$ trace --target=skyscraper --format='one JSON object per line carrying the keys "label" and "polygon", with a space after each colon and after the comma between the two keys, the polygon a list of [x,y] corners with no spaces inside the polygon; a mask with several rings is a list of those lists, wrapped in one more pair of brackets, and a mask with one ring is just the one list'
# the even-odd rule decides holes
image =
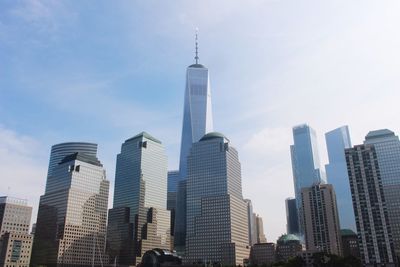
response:
{"label": "skyscraper", "polygon": [[108,235],[111,241],[108,245],[108,251],[110,252],[112,263],[115,259],[119,264],[126,265],[130,265],[135,264],[140,261],[142,255],[148,250],[156,248],[170,249],[170,213],[167,209],[167,157],[161,142],[147,133],[143,132],[123,142],[121,148],[121,152],[117,157],[114,199],[113,209],[110,210],[109,228]]}
{"label": "skyscraper", "polygon": [[[384,192],[382,175],[375,145],[365,144],[356,146],[345,150],[345,155],[346,159],[354,209],[358,234],[358,239],[361,257],[364,266],[395,266],[395,259],[390,221]],[[371,132],[368,137],[373,137],[376,132]]]}
{"label": "skyscraper", "polygon": [[299,234],[299,228],[298,213],[296,203],[296,199],[294,198],[287,198],[285,201],[286,212],[287,222],[287,233],[290,234]]}
{"label": "skyscraper", "polygon": [[83,142],[65,142],[67,143],[63,143],[57,144],[52,146],[50,156],[48,172],[48,177],[52,175],[52,170],[67,156],[74,153],[79,152],[85,153],[85,154],[96,157],[97,155],[97,144],[93,143]]}
{"label": "skyscraper", "polygon": [[256,229],[256,243],[266,243],[267,241],[267,240],[264,233],[263,221],[261,216],[257,214],[255,214],[254,218]]}
{"label": "skyscraper", "polygon": [[79,152],[67,156],[55,167],[51,169],[51,175],[48,177],[45,194],[41,196],[32,253],[32,265],[59,266],[99,266],[108,261],[104,252],[105,248],[106,228],[109,182],[105,176],[105,171],[99,160],[94,156]]}
{"label": "skyscraper", "polygon": [[347,126],[344,126],[333,130],[325,134],[327,149],[330,163],[325,166],[329,183],[332,184],[335,190],[336,196],[341,227],[355,231],[356,231],[354,212],[352,202],[345,155],[344,149],[351,148],[351,144],[349,130]]}
{"label": "skyscraper", "polygon": [[341,255],[341,249],[340,228],[335,193],[332,185],[328,184],[317,184],[307,188],[302,188],[303,215],[304,227],[304,232],[307,250],[314,251],[323,251],[332,254]]}
{"label": "skyscraper", "polygon": [[213,131],[213,123],[211,101],[211,93],[209,75],[208,69],[204,65],[199,64],[197,34],[196,35],[196,45],[195,64],[190,65],[187,69],[186,76],[186,83],[184,99],[184,104],[183,121],[181,142],[180,161],[179,172],[182,180],[186,178],[187,170],[187,157],[188,157],[193,143],[197,142],[207,133]]}
{"label": "skyscraper", "polygon": [[243,265],[243,260],[249,256],[247,214],[247,206],[242,197],[241,176],[241,169],[236,149],[231,146],[228,139],[220,133],[209,133],[202,137],[199,142],[193,144],[188,161],[187,192],[187,225],[185,261],[191,263],[200,261],[204,262],[219,263],[226,265]]}
{"label": "skyscraper", "polygon": [[[181,197],[177,191],[177,206],[175,220],[174,243],[178,253],[182,255],[185,247],[186,233],[186,223],[182,222],[182,218],[186,218],[186,199],[182,196],[186,196],[186,190],[182,187],[187,184],[183,182],[187,177],[187,158],[193,143],[197,142],[207,133],[213,131],[213,123],[211,101],[211,94],[209,72],[205,66],[199,63],[197,32],[195,43],[196,47],[195,58],[195,64],[190,65],[187,69],[186,74],[186,81],[184,97],[183,123],[182,130],[180,156],[179,170],[178,174],[172,170],[169,175],[169,192],[173,192],[174,188],[179,187],[182,194]],[[183,200],[185,203],[181,203]]]}
{"label": "skyscraper", "polygon": [[306,123],[295,127],[293,127],[293,136],[294,144],[290,146],[292,166],[296,204],[298,211],[300,234],[303,234],[303,225],[302,220],[303,216],[301,210],[302,208],[301,189],[305,187],[310,187],[314,184],[321,183],[325,183],[325,175],[321,170],[316,135],[315,131],[309,126]]}
{"label": "skyscraper", "polygon": [[400,260],[400,193],[400,142],[398,137],[391,131],[387,129],[378,130],[369,132],[365,138],[364,145],[373,145],[375,149],[379,167],[386,204],[388,212],[389,220],[391,227],[392,235],[396,257]]}
{"label": "skyscraper", "polygon": [[28,204],[26,200],[3,196],[5,197],[0,197],[0,266],[5,267],[9,266],[16,267],[28,267],[30,262],[32,243],[32,235],[29,234],[29,228],[31,219],[32,209]]}
{"label": "skyscraper", "polygon": [[249,244],[251,246],[257,243],[257,230],[255,218],[253,211],[253,208],[252,203],[250,199],[245,199],[245,201],[247,205],[248,226],[248,230]]}

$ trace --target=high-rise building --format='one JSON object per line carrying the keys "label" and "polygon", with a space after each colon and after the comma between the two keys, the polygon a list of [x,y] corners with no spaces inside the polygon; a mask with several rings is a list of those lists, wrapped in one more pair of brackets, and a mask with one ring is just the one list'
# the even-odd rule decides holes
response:
{"label": "high-rise building", "polygon": [[[193,143],[197,142],[207,133],[213,131],[213,122],[211,100],[211,93],[209,73],[208,68],[201,64],[199,64],[198,47],[197,32],[195,43],[196,47],[195,54],[195,63],[189,66],[186,71],[186,81],[184,97],[184,102],[183,119],[181,141],[179,169],[178,174],[172,170],[168,178],[172,180],[169,183],[171,190],[167,191],[172,193],[175,186],[179,186],[183,195],[179,196],[179,190],[177,193],[177,208],[175,211],[175,218],[174,244],[178,254],[182,256],[185,250],[186,232],[186,223],[181,220],[186,217],[186,199],[183,197],[186,196],[186,191],[182,186],[186,183],[178,184],[187,178],[187,160]],[[179,210],[180,207],[184,210]]]}
{"label": "high-rise building", "polygon": [[300,234],[304,234],[303,224],[302,220],[303,216],[302,211],[302,206],[301,189],[305,187],[309,187],[317,183],[325,183],[325,175],[321,170],[318,149],[316,133],[311,127],[306,124],[293,127],[293,136],[294,144],[290,146],[291,154],[292,167],[296,204],[298,211],[298,217]]}
{"label": "high-rise building", "polygon": [[[147,133],[143,132],[123,142],[121,148],[121,152],[117,157],[114,199],[113,207],[110,211],[108,238],[113,242],[108,242],[108,248],[111,258],[111,262],[117,262],[122,265],[133,265],[139,262],[145,252],[154,248],[170,249],[170,213],[167,209],[167,157],[163,146],[161,142]],[[122,245],[127,244],[129,247]]]}
{"label": "high-rise building", "polygon": [[45,194],[41,196],[40,201],[31,262],[33,266],[100,266],[109,260],[104,252],[105,246],[108,200],[109,182],[106,178],[105,171],[101,163],[95,156],[79,152],[67,156],[55,167],[50,169],[52,174],[48,177]]}
{"label": "high-rise building", "polygon": [[299,234],[299,227],[298,212],[296,204],[296,199],[294,198],[287,198],[285,201],[286,212],[287,224],[287,233],[290,234]]}
{"label": "high-rise building", "polygon": [[241,168],[236,149],[230,145],[229,140],[222,134],[212,132],[202,137],[199,142],[193,144],[188,161],[187,192],[187,221],[186,250],[184,259],[185,263],[203,262],[220,263],[224,265],[243,265],[244,259],[248,259],[249,253],[247,215],[247,206],[242,197],[241,174]]}
{"label": "high-rise building", "polygon": [[331,184],[317,184],[307,188],[302,188],[303,216],[305,241],[307,250],[312,251],[323,251],[332,254],[341,255],[341,249],[340,228],[335,193]]}
{"label": "high-rise building", "polygon": [[29,234],[29,230],[31,218],[32,208],[28,204],[26,200],[8,197],[0,197],[0,267],[29,267],[32,247],[32,235]]}
{"label": "high-rise building", "polygon": [[256,228],[256,243],[266,243],[267,241],[267,240],[264,233],[263,221],[261,216],[257,214],[254,214],[254,220]]}
{"label": "high-rise building", "polygon": [[348,126],[344,126],[333,130],[325,134],[327,148],[329,160],[329,164],[325,166],[329,183],[332,184],[335,190],[338,208],[340,223],[342,228],[350,229],[356,231],[354,212],[352,202],[346,162],[344,149],[351,148],[351,141]]}
{"label": "high-rise building", "polygon": [[249,245],[251,246],[257,243],[257,233],[255,217],[253,214],[254,214],[251,200],[249,199],[245,199],[245,201],[247,205],[248,226],[248,231]]}
{"label": "high-rise building", "polygon": [[170,222],[171,242],[171,250],[175,249],[174,248],[174,238],[175,220],[176,212],[177,196],[178,186],[180,179],[179,171],[175,170],[173,171],[168,171],[167,182],[168,186],[167,187],[167,210],[169,210],[171,214],[170,215]]}
{"label": "high-rise building", "polygon": [[52,175],[52,171],[65,157],[69,155],[77,152],[81,152],[91,156],[96,157],[97,155],[97,144],[93,143],[83,142],[65,142],[67,143],[63,143],[57,144],[52,146],[50,155],[48,173],[48,177]]}
{"label": "high-rise building", "polygon": [[390,221],[383,186],[382,175],[375,145],[369,144],[363,145],[357,145],[352,148],[346,149],[345,153],[355,215],[361,259],[364,265],[362,266],[395,266],[395,259]]}
{"label": "high-rise building", "polygon": [[399,262],[400,260],[400,193],[400,142],[398,137],[391,131],[387,129],[378,130],[369,132],[365,138],[364,145],[373,145],[375,149],[376,155],[378,162],[384,195],[386,203],[392,235],[395,253]]}
{"label": "high-rise building", "polygon": [[197,142],[207,133],[213,131],[213,123],[211,101],[211,94],[209,72],[205,65],[199,64],[197,34],[196,35],[196,45],[195,64],[190,65],[187,69],[186,76],[186,85],[184,99],[184,104],[183,121],[181,143],[180,160],[179,171],[181,179],[185,179],[187,174],[187,158],[190,153],[190,149],[193,143]]}

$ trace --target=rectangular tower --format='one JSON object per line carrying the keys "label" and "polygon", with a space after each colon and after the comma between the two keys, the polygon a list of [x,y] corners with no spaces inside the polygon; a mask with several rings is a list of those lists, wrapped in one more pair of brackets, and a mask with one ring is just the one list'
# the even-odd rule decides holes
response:
{"label": "rectangular tower", "polygon": [[187,200],[187,221],[186,248],[184,261],[189,264],[203,262],[220,263],[224,265],[243,265],[243,260],[248,258],[249,254],[248,243],[247,206],[242,197],[241,174],[237,151],[229,144],[229,140],[220,133],[209,133],[193,145],[188,161]]}
{"label": "rectangular tower", "polygon": [[46,192],[40,199],[38,215],[32,254],[32,264],[50,266],[100,266],[108,261],[105,251],[105,246],[108,200],[109,182],[106,178],[103,166],[95,156],[83,153],[74,153],[65,157],[57,166],[53,168],[46,185]]}
{"label": "rectangular tower", "polygon": [[296,199],[294,198],[287,198],[285,201],[286,212],[287,224],[287,233],[290,234],[299,234],[299,227],[298,212],[296,204]]}
{"label": "rectangular tower", "polygon": [[331,184],[317,184],[310,187],[302,189],[303,212],[304,232],[307,250],[314,251],[323,251],[332,254],[341,255],[341,249],[340,228],[335,193]]}
{"label": "rectangular tower", "polygon": [[344,149],[351,148],[351,141],[348,126],[344,126],[326,133],[325,136],[329,159],[329,163],[325,166],[329,183],[333,185],[337,198],[338,209],[341,227],[344,229],[349,229],[356,231],[355,219],[351,196],[349,181]]}
{"label": "rectangular tower", "polygon": [[0,197],[0,266],[3,267],[9,266],[16,267],[25,267],[29,266],[32,246],[32,235],[29,234],[29,228],[31,219],[32,207],[29,206],[26,200],[3,196],[5,197]]}
{"label": "rectangular tower", "polygon": [[303,224],[302,220],[303,216],[302,211],[302,206],[301,189],[305,187],[309,187],[317,183],[325,183],[325,175],[321,170],[319,157],[317,140],[315,130],[306,124],[293,127],[293,138],[294,144],[290,146],[293,177],[296,203],[298,211],[298,221],[300,234],[304,234]]}
{"label": "rectangular tower", "polygon": [[391,229],[389,221],[389,216],[384,192],[380,167],[375,146],[373,145],[358,145],[344,151],[345,152],[353,204],[355,214],[361,258],[364,266],[395,266],[395,259]]}
{"label": "rectangular tower", "polygon": [[122,265],[134,265],[140,262],[141,258],[146,251],[155,248],[170,249],[170,211],[167,210],[167,157],[163,146],[161,142],[147,133],[143,132],[123,142],[121,148],[121,152],[117,157],[114,199],[113,209],[110,210],[108,238],[113,241],[108,244],[108,248],[111,258],[111,264],[115,261]]}

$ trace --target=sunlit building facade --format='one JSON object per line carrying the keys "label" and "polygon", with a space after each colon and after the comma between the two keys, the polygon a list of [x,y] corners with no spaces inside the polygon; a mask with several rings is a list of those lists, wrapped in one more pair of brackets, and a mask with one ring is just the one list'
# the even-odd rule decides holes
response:
{"label": "sunlit building facade", "polygon": [[242,196],[241,175],[241,169],[236,149],[231,146],[228,139],[219,133],[209,133],[193,145],[188,161],[187,196],[187,221],[186,248],[184,261],[189,264],[201,262],[220,263],[224,265],[243,265],[244,259],[248,259],[249,253],[247,205]]}
{"label": "sunlit building facade", "polygon": [[45,194],[41,196],[32,253],[32,266],[100,266],[107,262],[108,258],[105,252],[105,247],[109,183],[106,177],[104,168],[98,159],[94,156],[79,152],[67,156],[55,167],[51,169],[51,174],[48,179]]}

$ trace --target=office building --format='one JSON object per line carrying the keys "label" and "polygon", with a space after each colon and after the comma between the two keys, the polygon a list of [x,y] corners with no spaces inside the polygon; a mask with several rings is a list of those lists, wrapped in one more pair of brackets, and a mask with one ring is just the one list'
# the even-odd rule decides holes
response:
{"label": "office building", "polygon": [[199,142],[193,144],[188,161],[187,196],[187,221],[186,248],[184,262],[191,264],[201,262],[221,263],[223,265],[243,265],[245,259],[249,257],[248,225],[247,206],[242,196],[241,175],[241,168],[236,149],[230,145],[229,140],[222,134],[213,132],[202,137]]}
{"label": "office building", "polygon": [[303,212],[304,230],[306,249],[310,251],[323,251],[332,254],[341,255],[340,225],[339,222],[335,193],[331,184],[317,184],[310,187],[302,189]]}
{"label": "office building", "polygon": [[281,236],[280,236],[278,240],[277,239],[276,252],[276,257],[277,261],[287,262],[288,260],[297,256],[302,250],[302,245],[299,238],[295,235],[291,234],[286,234]]}
{"label": "office building", "polygon": [[376,155],[378,162],[380,175],[385,199],[392,236],[394,248],[397,259],[400,259],[400,193],[400,142],[398,137],[391,131],[387,129],[378,130],[369,132],[365,138],[364,145],[373,145],[375,149]]}
{"label": "office building", "polygon": [[[360,248],[360,255],[364,266],[395,266],[396,258],[394,252],[393,240],[391,228],[389,221],[389,210],[383,183],[383,176],[390,177],[388,174],[395,174],[395,172],[387,172],[390,168],[387,164],[396,162],[386,161],[383,157],[378,158],[378,154],[377,150],[380,150],[380,156],[384,144],[372,144],[373,141],[393,139],[394,136],[386,130],[381,131],[375,131],[368,134],[366,140],[363,145],[357,145],[352,148],[346,149],[345,152],[351,191],[358,235],[358,241]],[[389,179],[385,181],[386,185],[390,184]],[[387,160],[392,157],[388,155]],[[391,168],[397,168],[393,165]],[[386,172],[380,169],[386,169]]]}
{"label": "office building", "polygon": [[207,133],[213,131],[213,123],[211,101],[211,92],[209,74],[208,68],[201,64],[199,64],[198,50],[197,33],[196,35],[196,43],[195,64],[190,65],[187,69],[186,76],[186,83],[184,99],[184,104],[183,121],[181,141],[180,159],[179,172],[182,180],[186,178],[187,170],[187,158],[190,153],[190,149],[193,143],[197,142]]}
{"label": "office building", "polygon": [[108,249],[111,263],[116,262],[121,265],[134,265],[140,262],[142,255],[148,250],[155,248],[170,249],[170,213],[167,209],[167,157],[163,146],[161,142],[147,133],[143,132],[123,142],[121,148],[121,152],[117,156],[114,199],[113,207],[110,211],[108,238],[113,241],[108,243]]}
{"label": "office building", "polygon": [[[182,187],[184,183],[178,184],[187,178],[187,160],[193,143],[197,142],[207,133],[213,131],[213,122],[211,100],[211,93],[209,71],[207,67],[199,63],[197,34],[196,32],[195,49],[195,63],[189,66],[186,71],[186,80],[184,98],[184,102],[183,119],[181,141],[179,169],[179,174],[171,173],[171,191],[175,185],[180,186],[181,192],[186,196],[186,192]],[[180,256],[185,252],[186,233],[186,226],[186,222],[181,222],[182,218],[186,218],[186,200],[183,196],[179,196],[179,189],[177,195],[177,208],[174,214],[176,218],[174,222],[175,226],[174,237],[175,248]],[[184,209],[179,211],[179,207]]]}
{"label": "office building", "polygon": [[[48,177],[52,175],[52,170],[67,156],[74,153],[79,152],[95,157],[97,157],[97,144],[93,143],[83,142],[65,142],[67,143],[62,143],[54,145],[51,148],[48,171]],[[47,181],[49,180],[48,178]]]}
{"label": "office building", "polygon": [[33,236],[29,234],[30,220],[31,222],[32,207],[29,206],[26,200],[5,196],[0,198],[0,267],[28,267],[30,262]]}
{"label": "office building", "polygon": [[320,183],[324,183],[326,182],[324,173],[321,171],[316,133],[311,127],[306,124],[293,127],[293,138],[294,144],[290,146],[292,167],[296,204],[298,212],[298,221],[300,233],[302,236],[304,232],[302,219],[303,217],[302,210],[301,188],[310,187],[315,184]]}
{"label": "office building", "polygon": [[271,266],[276,260],[276,253],[275,244],[273,243],[259,243],[261,244],[256,244],[251,247],[250,256],[250,262],[252,266]]}
{"label": "office building", "polygon": [[266,236],[265,238],[263,223],[262,217],[257,214],[255,214],[253,215],[256,229],[255,231],[256,233],[256,243],[266,243],[267,241]]}
{"label": "office building", "polygon": [[332,184],[335,190],[338,208],[340,223],[342,228],[350,229],[356,231],[354,212],[353,208],[346,162],[344,149],[351,148],[351,141],[348,126],[344,126],[333,130],[325,134],[326,143],[328,152],[329,162],[325,167],[329,183]]}
{"label": "office building", "polygon": [[343,257],[349,257],[351,256],[359,259],[360,257],[358,242],[358,237],[356,233],[350,229],[341,229],[341,235],[342,249]]}
{"label": "office building", "polygon": [[285,201],[286,212],[287,228],[287,233],[290,234],[299,234],[299,227],[298,212],[296,204],[296,199],[294,198],[287,198]]}
{"label": "office building", "polygon": [[250,199],[245,199],[245,201],[247,205],[248,226],[248,231],[249,245],[251,246],[257,243],[257,232],[255,218],[253,211],[252,203]]}
{"label": "office building", "polygon": [[175,218],[174,227],[174,248],[178,255],[182,256],[185,254],[186,234],[186,219],[187,205],[186,201],[187,195],[187,181],[183,180],[178,183],[178,186],[176,204]]}
{"label": "office building", "polygon": [[55,167],[50,169],[52,174],[48,177],[45,194],[41,196],[40,201],[33,247],[31,265],[36,266],[100,266],[108,261],[107,255],[104,254],[105,248],[109,182],[106,178],[105,171],[101,163],[95,156],[79,152],[67,156]]}
{"label": "office building", "polygon": [[174,238],[175,220],[176,212],[177,196],[178,186],[180,179],[179,171],[175,170],[173,171],[168,171],[167,186],[167,208],[170,212],[170,222],[171,244],[171,250],[175,249],[174,248]]}

